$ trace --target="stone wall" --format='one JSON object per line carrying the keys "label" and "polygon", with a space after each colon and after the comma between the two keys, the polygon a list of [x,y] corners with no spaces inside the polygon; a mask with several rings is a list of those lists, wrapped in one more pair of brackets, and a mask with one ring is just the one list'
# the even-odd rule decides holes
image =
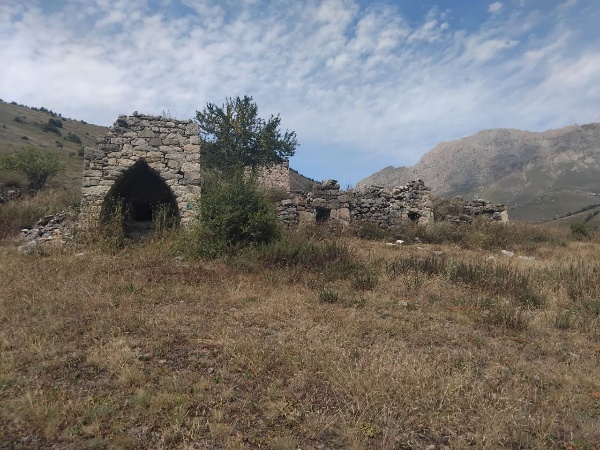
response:
{"label": "stone wall", "polygon": [[272,189],[288,193],[290,192],[290,180],[289,161],[285,161],[282,163],[261,169],[258,179],[260,184],[267,189]]}
{"label": "stone wall", "polygon": [[344,225],[349,223],[370,222],[382,228],[390,228],[407,221],[422,224],[426,224],[433,221],[431,202],[431,193],[422,180],[413,181],[404,186],[391,189],[373,186],[363,191],[341,191],[338,184],[333,180],[327,180],[308,193],[292,193],[288,199],[282,201],[278,208],[279,219],[288,226],[329,221],[337,221]]}
{"label": "stone wall", "polygon": [[[115,191],[121,188],[132,197],[131,202],[152,202],[154,194],[155,201],[173,199],[172,206],[179,221],[184,225],[193,219],[192,203],[200,194],[200,145],[198,125],[190,121],[180,121],[167,118],[135,114],[131,116],[120,116],[106,136],[98,141],[98,148],[85,148],[84,161],[81,212],[81,222],[84,227],[98,223],[108,196],[119,193]],[[136,175],[143,183],[128,183],[128,177]]]}
{"label": "stone wall", "polygon": [[504,223],[508,222],[508,212],[505,204],[495,204],[482,199],[478,199],[467,201],[460,196],[456,196],[448,202],[445,212],[442,217],[436,217],[436,220],[443,220],[458,223],[471,223],[477,217],[482,217],[490,221]]}

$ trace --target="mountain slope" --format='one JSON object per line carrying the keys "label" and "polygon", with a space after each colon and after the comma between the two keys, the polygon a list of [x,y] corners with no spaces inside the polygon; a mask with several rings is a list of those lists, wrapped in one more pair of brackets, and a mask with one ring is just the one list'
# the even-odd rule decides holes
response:
{"label": "mountain slope", "polygon": [[423,178],[435,195],[447,197],[460,194],[466,197],[481,197],[494,202],[506,203],[511,210],[511,217],[526,220],[547,220],[595,202],[597,198],[592,194],[600,192],[600,123],[576,125],[540,133],[509,129],[496,129],[481,131],[471,136],[454,141],[441,143],[424,155],[415,166],[395,168],[388,167],[359,182],[357,188],[363,188],[371,184],[390,186],[401,184],[415,178]]}

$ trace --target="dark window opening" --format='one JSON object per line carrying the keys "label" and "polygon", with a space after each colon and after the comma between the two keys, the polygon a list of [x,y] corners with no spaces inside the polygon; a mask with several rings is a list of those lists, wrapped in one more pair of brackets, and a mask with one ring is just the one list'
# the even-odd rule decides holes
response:
{"label": "dark window opening", "polygon": [[316,222],[319,223],[323,223],[329,221],[330,217],[331,211],[330,209],[321,207],[317,207],[316,210]]}
{"label": "dark window opening", "polygon": [[408,218],[413,222],[418,222],[421,216],[418,212],[408,212]]}
{"label": "dark window opening", "polygon": [[145,161],[140,160],[125,172],[114,184],[106,196],[102,208],[102,222],[108,222],[117,215],[122,219],[125,232],[133,235],[147,232],[149,230],[153,230],[159,220],[161,226],[171,227],[177,225],[179,221],[179,213],[175,197],[170,188],[155,170],[150,168]]}

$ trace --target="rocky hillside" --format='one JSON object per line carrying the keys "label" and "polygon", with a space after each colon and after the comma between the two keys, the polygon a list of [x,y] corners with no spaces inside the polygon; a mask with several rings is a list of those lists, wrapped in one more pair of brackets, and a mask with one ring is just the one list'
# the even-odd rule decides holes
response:
{"label": "rocky hillside", "polygon": [[551,219],[600,201],[600,122],[584,125],[575,125],[556,130],[550,130],[540,133],[509,129],[495,129],[482,131],[460,140],[441,143],[424,155],[418,163],[412,167],[386,168],[359,182],[357,188],[363,188],[372,185],[395,186],[416,178],[423,178],[435,195],[447,197],[460,194],[467,198],[478,197],[507,204],[512,218],[539,221]]}

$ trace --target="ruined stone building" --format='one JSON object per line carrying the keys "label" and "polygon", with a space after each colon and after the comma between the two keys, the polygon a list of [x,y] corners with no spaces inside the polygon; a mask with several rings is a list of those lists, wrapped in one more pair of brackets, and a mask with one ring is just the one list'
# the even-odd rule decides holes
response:
{"label": "ruined stone building", "polygon": [[[190,121],[180,121],[167,118],[135,114],[131,116],[120,116],[106,136],[99,140],[97,148],[86,148],[84,154],[84,165],[82,187],[81,222],[84,228],[108,219],[118,204],[127,210],[127,220],[131,223],[151,223],[158,210],[162,209],[176,223],[186,226],[193,220],[195,214],[193,206],[200,196],[201,190],[200,141],[198,125]],[[259,177],[264,186],[289,192],[289,168],[286,162],[263,170]]]}
{"label": "ruined stone building", "polygon": [[[167,215],[172,222],[187,226],[195,218],[194,203],[200,198],[202,177],[200,158],[201,147],[198,125],[191,121],[181,121],[160,117],[135,114],[131,116],[120,116],[106,136],[99,140],[97,148],[85,148],[82,189],[81,224],[86,227],[108,220],[119,205],[126,211],[126,221],[130,224],[152,224],[158,211]],[[406,220],[425,225],[433,220],[430,190],[421,179],[393,189],[372,186],[364,191],[341,191],[337,182],[331,180],[315,186],[312,192],[290,192],[290,176],[288,162],[262,170],[259,178],[263,186],[290,194],[278,206],[278,217],[285,225],[293,226],[305,223],[335,221],[345,224],[353,222],[372,222],[383,228],[393,227]]]}

